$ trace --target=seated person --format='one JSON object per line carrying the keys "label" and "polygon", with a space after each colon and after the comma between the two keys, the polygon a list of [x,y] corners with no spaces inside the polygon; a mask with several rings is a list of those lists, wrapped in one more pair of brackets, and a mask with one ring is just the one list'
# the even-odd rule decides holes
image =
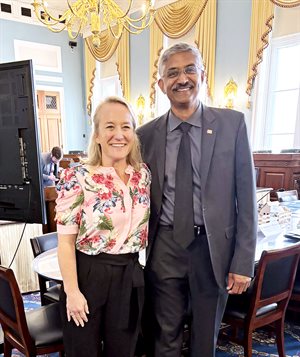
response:
{"label": "seated person", "polygon": [[56,181],[58,180],[59,164],[59,163],[63,156],[63,152],[61,148],[59,147],[53,147],[51,151],[51,152],[41,154],[41,162],[43,178],[43,185],[44,187],[49,186],[54,186]]}

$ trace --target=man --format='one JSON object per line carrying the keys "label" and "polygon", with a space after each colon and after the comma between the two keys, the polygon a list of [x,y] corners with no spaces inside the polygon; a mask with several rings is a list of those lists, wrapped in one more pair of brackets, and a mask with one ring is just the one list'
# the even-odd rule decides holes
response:
{"label": "man", "polygon": [[59,147],[53,147],[51,151],[51,152],[41,154],[41,160],[43,179],[43,183],[44,187],[49,186],[54,186],[56,181],[58,180],[58,169],[59,163],[63,156],[63,152],[61,148]]}
{"label": "man", "polygon": [[159,88],[167,95],[172,108],[164,115],[142,126],[138,131],[142,146],[143,158],[150,168],[152,173],[151,211],[146,270],[146,301],[150,309],[149,316],[154,315],[154,325],[148,329],[154,333],[154,347],[146,357],[180,357],[183,333],[183,323],[188,311],[192,316],[190,351],[190,357],[210,357],[215,356],[216,341],[228,294],[240,294],[248,288],[253,272],[256,236],[256,211],[255,184],[252,157],[248,142],[246,127],[243,114],[232,110],[209,108],[199,101],[199,92],[204,76],[202,58],[197,48],[180,42],[162,53],[159,64]]}

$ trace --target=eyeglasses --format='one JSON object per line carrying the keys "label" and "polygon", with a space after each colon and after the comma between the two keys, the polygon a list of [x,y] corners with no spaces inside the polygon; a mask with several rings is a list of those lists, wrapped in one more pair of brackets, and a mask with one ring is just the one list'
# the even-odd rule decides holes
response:
{"label": "eyeglasses", "polygon": [[171,79],[178,78],[182,72],[187,76],[197,74],[200,68],[195,65],[190,65],[188,66],[187,66],[181,70],[177,68],[172,69],[168,70],[166,74],[163,76],[169,79]]}

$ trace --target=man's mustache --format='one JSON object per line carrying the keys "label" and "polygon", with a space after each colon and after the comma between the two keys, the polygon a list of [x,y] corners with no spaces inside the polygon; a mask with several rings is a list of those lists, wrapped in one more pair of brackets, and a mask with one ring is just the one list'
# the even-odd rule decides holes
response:
{"label": "man's mustache", "polygon": [[180,83],[175,85],[173,88],[173,90],[176,90],[188,88],[191,89],[189,88],[193,88],[193,85],[191,83],[187,82],[188,83],[180,84]]}

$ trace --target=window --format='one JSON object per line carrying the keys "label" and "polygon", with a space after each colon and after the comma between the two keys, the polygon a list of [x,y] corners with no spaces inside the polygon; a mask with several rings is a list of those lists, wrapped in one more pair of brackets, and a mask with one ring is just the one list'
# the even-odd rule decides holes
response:
{"label": "window", "polygon": [[96,72],[94,82],[94,87],[92,101],[92,117],[96,108],[101,101],[105,98],[109,96],[116,96],[123,97],[122,90],[120,82],[119,77],[118,75],[113,75],[105,78],[101,78],[100,72],[101,63],[97,61],[96,66]]}
{"label": "window", "polygon": [[257,86],[255,89],[255,107],[253,111],[253,148],[256,150],[272,150],[272,152],[279,152],[284,149],[300,148],[300,42],[300,33],[293,35],[272,39],[270,43],[270,47],[267,52],[259,70],[259,74]]}

